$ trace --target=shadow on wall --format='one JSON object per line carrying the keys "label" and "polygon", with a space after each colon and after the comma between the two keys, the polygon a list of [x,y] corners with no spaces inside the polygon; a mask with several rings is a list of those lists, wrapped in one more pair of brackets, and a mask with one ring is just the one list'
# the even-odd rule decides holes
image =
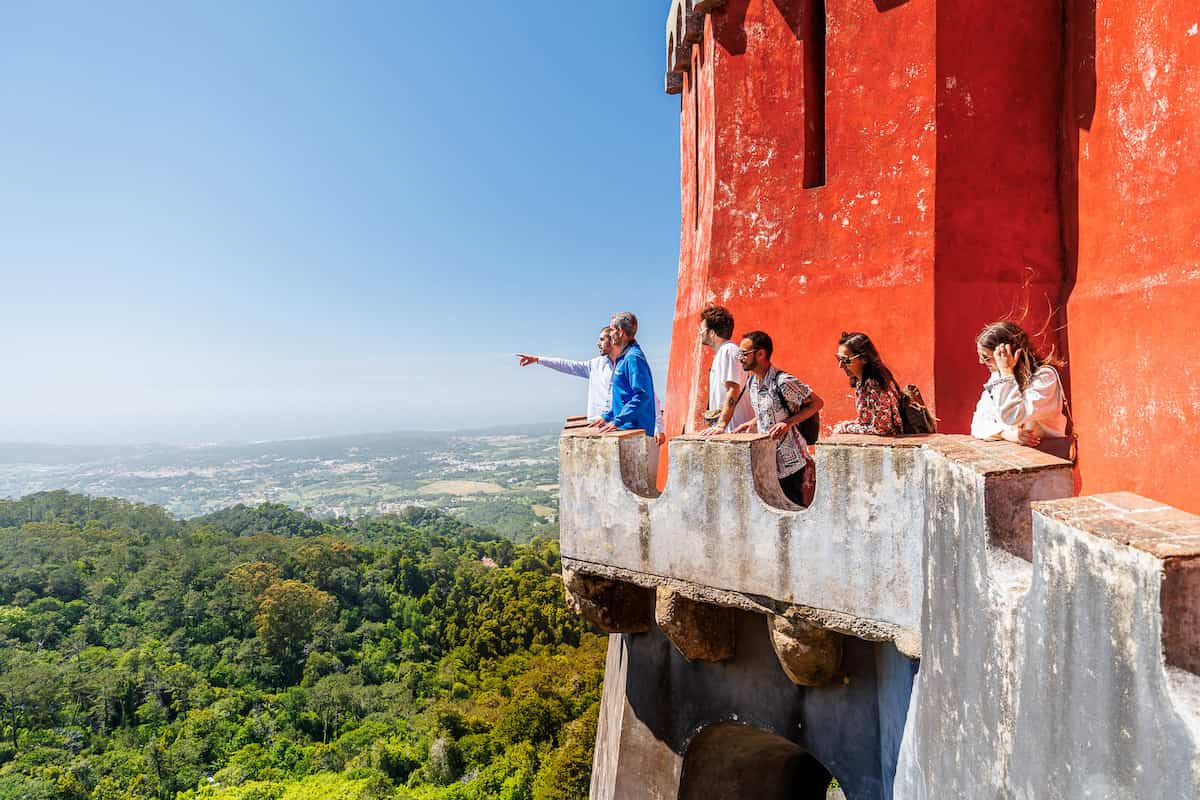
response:
{"label": "shadow on wall", "polygon": [[[825,0],[773,0],[775,6],[798,41],[825,41]],[[732,55],[743,55],[747,48],[745,22],[750,0],[729,0],[720,13],[712,17],[714,38],[718,45]],[[909,0],[876,0],[877,6],[881,3],[894,7],[903,4]]]}
{"label": "shadow on wall", "polygon": [[[1059,299],[1056,323],[1060,330],[1064,358],[1069,362],[1062,371],[1062,379],[1067,396],[1071,398],[1070,340],[1069,335],[1068,304],[1077,281],[1079,248],[1079,184],[1080,132],[1091,129],[1095,111],[1097,93],[1096,58],[1096,0],[1064,0],[1064,68],[1062,76],[1062,146],[1060,154],[1060,194],[1064,264],[1063,289]],[[1075,493],[1081,490],[1079,459],[1086,459],[1086,438],[1080,444],[1075,470]]]}
{"label": "shadow on wall", "polygon": [[[770,641],[764,615],[736,610],[736,656],[722,663],[688,662],[656,628],[647,633],[622,635],[627,654],[625,698],[632,713],[653,738],[681,758],[678,798],[822,798],[833,773],[848,797],[857,800],[888,800],[918,664],[899,653],[891,643],[873,643],[845,637],[840,677],[824,688],[798,687],[784,675]],[[716,786],[731,787],[731,791],[715,791]]]}
{"label": "shadow on wall", "polygon": [[[934,403],[947,431],[966,431],[977,401],[979,369],[972,341],[983,326],[997,319],[1015,316],[1043,350],[1052,345],[1067,357],[1062,327],[1064,295],[1070,281],[1064,236],[1075,207],[1064,200],[1063,68],[1069,47],[1064,34],[1064,6],[1059,3],[1031,4],[1021,15],[988,0],[958,0],[936,4],[936,123],[937,137],[934,224],[934,282],[935,310]],[[1061,0],[1068,4],[1095,0]],[[1057,83],[1044,76],[1058,74]]]}
{"label": "shadow on wall", "polygon": [[725,723],[708,727],[696,736],[688,748],[682,771],[678,800],[710,800],[715,797],[744,797],[759,800],[794,800],[798,798],[826,798],[832,775],[822,764],[794,743],[774,734],[742,724]]}

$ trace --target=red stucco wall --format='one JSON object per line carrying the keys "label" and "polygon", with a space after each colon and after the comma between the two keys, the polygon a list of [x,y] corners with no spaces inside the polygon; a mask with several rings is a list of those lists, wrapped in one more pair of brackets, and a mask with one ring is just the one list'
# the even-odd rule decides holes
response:
{"label": "red stucco wall", "polygon": [[762,327],[776,340],[776,362],[810,382],[826,399],[825,424],[854,415],[850,392],[832,357],[840,330],[868,331],[901,381],[917,382],[934,401],[945,431],[965,432],[983,375],[972,340],[983,323],[1014,314],[1069,360],[1067,376],[1080,438],[1079,482],[1086,492],[1126,488],[1196,511],[1189,472],[1200,403],[1192,387],[1200,372],[1192,356],[1193,306],[1200,293],[1200,6],[1181,0],[1086,0],[1008,5],[976,0],[825,0],[823,185],[812,184],[815,25],[809,0],[731,0],[707,18],[681,98],[681,247],[675,324],[668,378],[667,425],[671,434],[696,424],[706,393],[708,356],[697,345],[698,312],[708,302],[722,302],[734,312],[739,332]]}
{"label": "red stucco wall", "polygon": [[[825,140],[826,184],[806,189],[805,49],[811,38],[803,2],[733,0],[709,19],[703,43],[694,47],[692,77],[681,96],[682,208],[680,282],[668,380],[667,425],[674,433],[703,408],[708,359],[697,347],[698,313],[707,302],[722,302],[736,315],[738,333],[759,327],[775,338],[777,363],[807,380],[826,398],[826,421],[853,415],[851,392],[834,361],[838,333],[849,328],[869,330],[901,376],[931,387],[933,374],[934,77],[930,63],[934,42],[932,2],[914,2],[882,14],[872,4],[841,0],[827,7]],[[695,90],[700,99],[700,219],[695,220]],[[861,58],[866,51],[894,53],[896,61]]]}
{"label": "red stucco wall", "polygon": [[1200,300],[1200,4],[1175,0],[1101,0],[1069,3],[1067,92],[1064,113],[1064,194],[1068,223],[1065,244],[1072,284],[1067,305],[1073,409],[1080,436],[1080,470],[1083,492],[1130,490],[1200,513],[1193,467],[1200,438],[1199,362],[1195,356]]}
{"label": "red stucco wall", "polygon": [[1039,333],[1043,348],[1059,345],[1058,326],[1049,319],[1062,303],[1063,269],[1058,189],[1058,123],[1061,92],[1061,11],[1053,0],[999,4],[989,0],[954,0],[938,2],[936,62],[937,81],[936,262],[935,403],[945,431],[968,432],[971,416],[987,374],[978,361],[974,338],[986,323],[1015,316],[1030,333]]}

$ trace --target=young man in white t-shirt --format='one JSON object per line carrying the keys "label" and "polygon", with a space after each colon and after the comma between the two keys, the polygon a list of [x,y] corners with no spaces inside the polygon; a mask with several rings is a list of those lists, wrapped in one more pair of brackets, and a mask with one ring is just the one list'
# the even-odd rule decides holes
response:
{"label": "young man in white t-shirt", "polygon": [[747,377],[738,357],[738,346],[730,340],[734,329],[734,318],[725,307],[711,304],[701,312],[700,337],[703,345],[713,350],[714,354],[712,366],[709,373],[709,400],[705,417],[710,426],[701,431],[701,435],[709,436],[730,432],[755,416],[749,398],[743,391]]}

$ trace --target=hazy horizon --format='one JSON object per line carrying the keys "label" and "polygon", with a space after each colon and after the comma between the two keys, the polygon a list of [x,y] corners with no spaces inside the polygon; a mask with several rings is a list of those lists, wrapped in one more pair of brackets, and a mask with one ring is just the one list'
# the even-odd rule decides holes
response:
{"label": "hazy horizon", "polygon": [[0,438],[0,460],[4,454],[4,448],[39,447],[70,449],[112,449],[146,447],[192,448],[240,446],[328,440],[381,437],[459,434],[466,435],[505,435],[526,432],[547,432],[555,430],[563,423],[561,419],[490,425],[443,427],[337,431],[329,433],[261,438],[193,439],[137,439],[103,441]]}

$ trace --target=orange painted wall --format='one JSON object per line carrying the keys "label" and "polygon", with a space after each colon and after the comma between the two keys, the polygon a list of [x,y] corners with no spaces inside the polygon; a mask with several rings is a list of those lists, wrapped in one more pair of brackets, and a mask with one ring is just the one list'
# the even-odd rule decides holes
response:
{"label": "orange painted wall", "polygon": [[1199,361],[1195,356],[1200,300],[1200,4],[1178,0],[1098,0],[1094,3],[1068,0],[1067,85],[1064,108],[1064,195],[1068,221],[1065,238],[1070,286],[1067,306],[1073,409],[1080,436],[1080,471],[1083,492],[1130,490],[1200,513],[1193,467],[1200,441]]}

